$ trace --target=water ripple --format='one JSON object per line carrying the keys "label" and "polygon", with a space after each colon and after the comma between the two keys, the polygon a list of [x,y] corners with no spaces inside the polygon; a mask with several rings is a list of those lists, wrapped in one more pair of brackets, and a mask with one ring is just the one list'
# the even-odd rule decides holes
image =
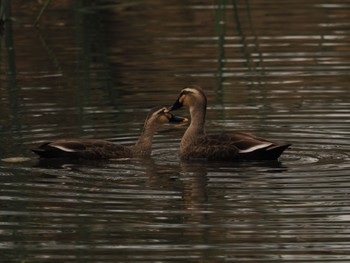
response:
{"label": "water ripple", "polygon": [[[0,162],[0,255],[3,262],[235,262],[350,262],[350,214],[349,75],[349,3],[323,3],[319,0],[299,1],[269,1],[219,1],[208,4],[190,1],[184,5],[181,1],[142,1],[126,3],[86,3],[73,7],[66,1],[56,1],[43,16],[38,29],[33,30],[33,15],[39,10],[36,1],[22,1],[12,11],[13,19],[5,21],[4,47],[1,51],[2,67],[7,73],[0,76],[0,137],[1,159],[21,156],[26,162]],[[85,161],[36,159],[29,149],[44,141],[62,138],[99,138],[125,145],[136,143],[148,111],[154,105],[172,105],[182,87],[192,83],[200,84],[206,89],[208,100],[206,129],[209,134],[242,130],[274,141],[291,143],[292,147],[286,150],[278,161],[215,163],[202,162],[186,163],[179,160],[178,149],[185,127],[164,126],[155,136],[151,158],[144,160]],[[177,113],[188,117],[187,109]],[[7,47],[11,39],[16,49]]]}

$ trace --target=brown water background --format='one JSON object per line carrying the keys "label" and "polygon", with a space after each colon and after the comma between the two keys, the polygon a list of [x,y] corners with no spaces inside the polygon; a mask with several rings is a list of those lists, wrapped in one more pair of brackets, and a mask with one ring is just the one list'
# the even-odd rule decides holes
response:
{"label": "brown water background", "polygon": [[[189,1],[150,0],[142,1],[52,1],[43,15],[37,29],[33,24],[43,4],[38,1],[1,1],[1,16],[5,23],[0,46],[0,159],[22,156],[31,161],[16,163],[0,162],[0,262],[319,262],[350,262],[350,9],[350,1],[297,0]],[[29,150],[42,142],[61,138],[100,138],[127,145],[136,142],[149,108],[155,105],[171,105],[176,99],[180,90],[188,84],[200,84],[208,94],[207,133],[237,130],[244,130],[272,140],[292,143],[293,147],[285,152],[278,162],[242,163],[182,163],[177,156],[180,139],[186,127],[165,126],[155,137],[152,158],[148,160],[130,160],[92,163],[56,162],[39,162]],[[188,116],[186,109],[178,114]]]}

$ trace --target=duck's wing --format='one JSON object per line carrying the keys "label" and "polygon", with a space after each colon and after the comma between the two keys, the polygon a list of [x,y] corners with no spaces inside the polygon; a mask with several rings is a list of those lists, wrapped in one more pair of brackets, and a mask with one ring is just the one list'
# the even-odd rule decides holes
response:
{"label": "duck's wing", "polygon": [[237,148],[239,152],[240,153],[251,152],[259,149],[266,148],[273,145],[274,143],[265,139],[256,136],[251,134],[240,132],[236,132],[238,133],[234,133],[226,134],[226,136],[230,138],[229,139]]}
{"label": "duck's wing", "polygon": [[234,159],[238,155],[239,151],[235,144],[231,141],[229,136],[222,134],[224,135],[206,135],[197,137],[195,141],[188,147],[184,150],[181,157],[184,159],[203,159],[215,161],[225,161]]}
{"label": "duck's wing", "polygon": [[249,133],[243,132],[234,132],[236,133],[231,133],[225,134],[231,138],[231,140],[242,140],[255,141],[256,143],[260,142],[261,143],[263,142],[272,143],[272,142],[268,140]]}
{"label": "duck's wing", "polygon": [[282,154],[284,150],[288,148],[292,144],[279,144],[256,136],[248,133],[239,132],[237,133],[228,135],[234,143],[237,148],[239,153],[238,156],[239,159],[258,160],[274,160],[278,158]]}
{"label": "duck's wing", "polygon": [[60,140],[49,142],[44,143],[37,148],[31,150],[41,157],[46,158],[73,158],[96,159],[101,159],[118,158],[131,157],[131,151],[128,147],[114,144],[114,143],[102,140],[90,140]]}
{"label": "duck's wing", "polygon": [[276,160],[291,144],[278,144],[262,138],[246,133],[236,133],[232,134],[227,134],[211,135],[199,136],[190,146],[183,150],[181,157],[184,159],[203,159],[217,161],[251,160]]}

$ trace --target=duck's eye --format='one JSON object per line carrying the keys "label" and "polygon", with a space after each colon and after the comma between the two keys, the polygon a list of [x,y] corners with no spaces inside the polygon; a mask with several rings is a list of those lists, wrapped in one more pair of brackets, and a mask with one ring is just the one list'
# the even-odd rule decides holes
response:
{"label": "duck's eye", "polygon": [[165,110],[167,110],[167,108],[163,108],[157,112],[157,115],[161,115],[165,114]]}

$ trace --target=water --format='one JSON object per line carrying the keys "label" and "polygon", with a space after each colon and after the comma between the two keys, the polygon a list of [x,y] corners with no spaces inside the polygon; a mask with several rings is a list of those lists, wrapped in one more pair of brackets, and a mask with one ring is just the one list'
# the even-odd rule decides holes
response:
{"label": "water", "polygon": [[[1,38],[0,91],[0,158],[25,157],[27,162],[0,162],[0,262],[248,262],[350,262],[350,248],[350,155],[349,39],[349,1],[305,1],[223,1],[153,1],[115,2],[97,5],[80,2],[53,1],[42,17],[39,30],[32,26],[42,6],[35,1],[18,1],[12,3],[12,19],[6,22],[6,30]],[[277,162],[210,163],[183,163],[177,156],[179,142],[186,126],[166,126],[155,136],[152,158],[147,160],[126,160],[103,162],[39,162],[29,150],[44,141],[62,138],[103,138],[122,144],[133,144],[137,138],[149,108],[158,104],[172,105],[182,87],[194,83],[202,85],[208,94],[207,133],[235,130],[245,130],[276,141],[285,141],[293,144]],[[189,115],[185,109],[178,114]],[[7,1],[1,1],[4,9]]]}

